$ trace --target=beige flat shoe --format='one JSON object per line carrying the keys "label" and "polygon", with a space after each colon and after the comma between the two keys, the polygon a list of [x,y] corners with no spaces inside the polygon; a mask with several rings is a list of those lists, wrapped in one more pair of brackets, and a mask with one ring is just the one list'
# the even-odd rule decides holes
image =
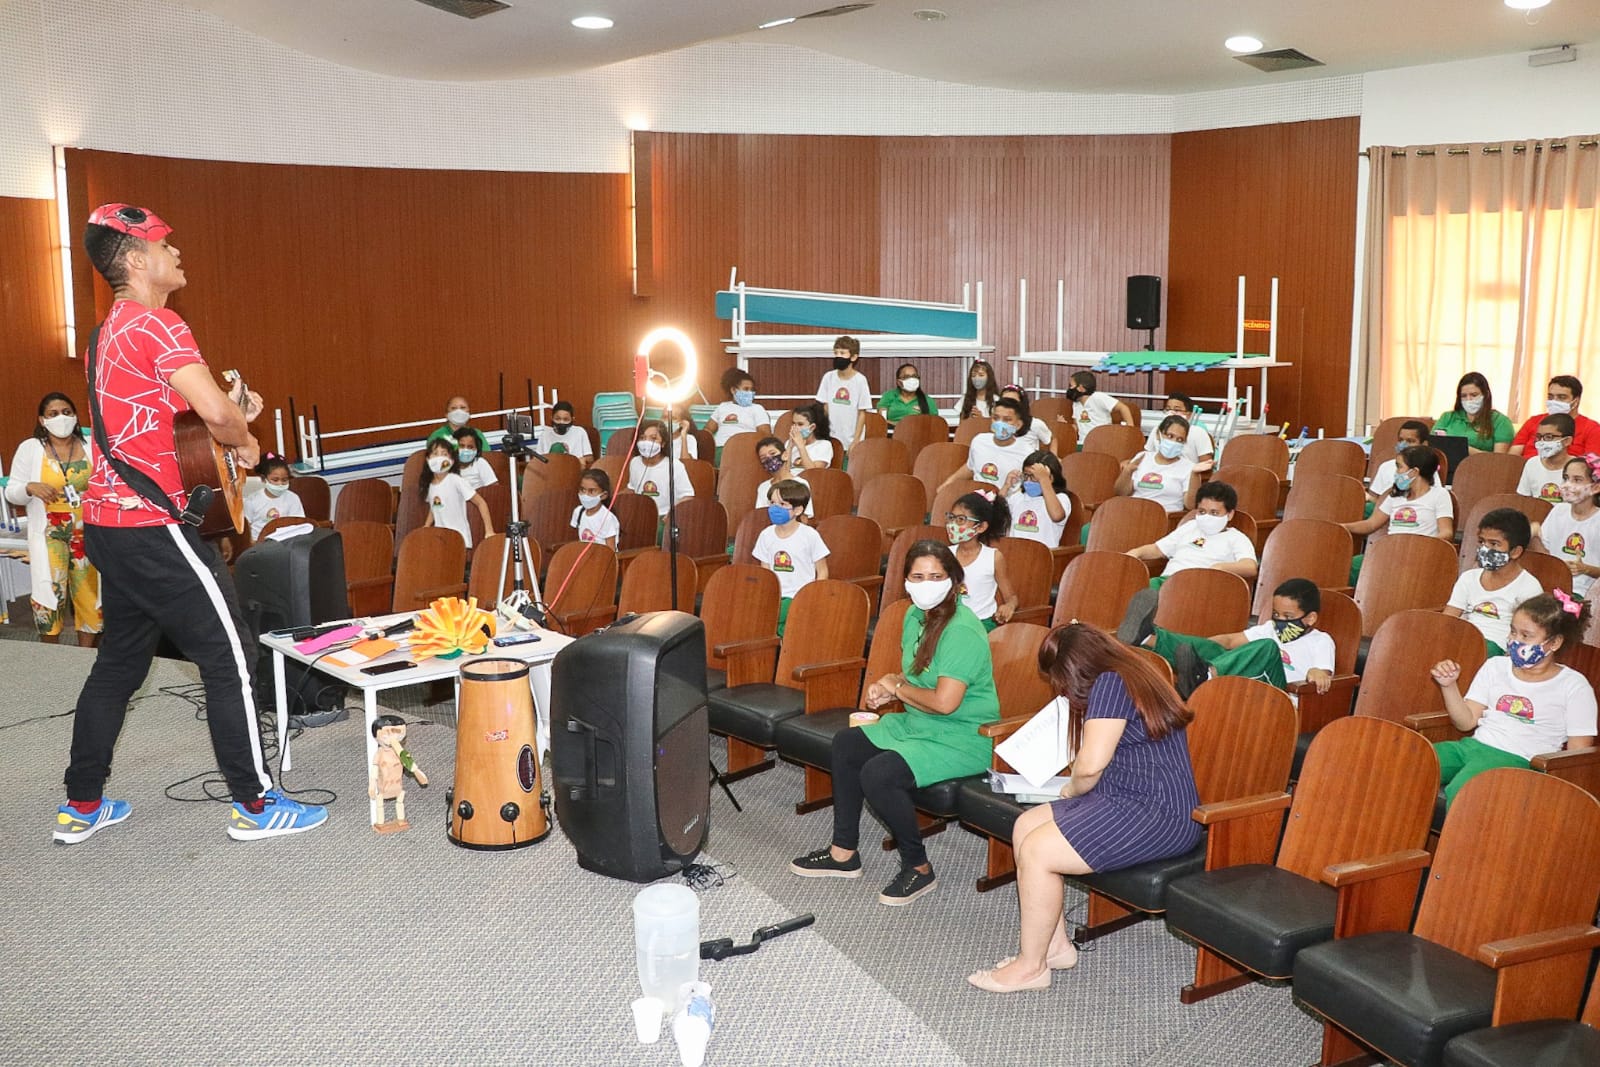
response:
{"label": "beige flat shoe", "polygon": [[[1067,970],[1075,966],[1079,957],[1074,945],[1068,962],[1068,952],[1046,957],[1046,965],[1051,970]],[[1015,956],[1004,958],[996,963],[995,970],[1004,967],[1014,961]]]}
{"label": "beige flat shoe", "polygon": [[[1048,989],[1051,985],[1052,971],[1047,968],[1037,976],[1016,984],[1007,984],[996,979],[994,970],[982,970],[968,976],[967,981],[975,987],[989,992],[1003,994],[1023,991]],[[1005,966],[1007,961],[1003,961],[996,967]]]}

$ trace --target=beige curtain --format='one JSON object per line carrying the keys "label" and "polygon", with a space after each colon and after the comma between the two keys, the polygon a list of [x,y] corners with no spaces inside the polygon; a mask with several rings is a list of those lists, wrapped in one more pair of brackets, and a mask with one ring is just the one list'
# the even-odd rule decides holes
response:
{"label": "beige curtain", "polygon": [[1367,393],[1367,422],[1391,415],[1435,416],[1453,405],[1453,388],[1463,372],[1478,370],[1489,379],[1497,408],[1505,410],[1518,331],[1524,207],[1529,191],[1528,154],[1514,152],[1512,144],[1469,144],[1398,150],[1383,146],[1369,148],[1370,168],[1366,290],[1368,351],[1375,353],[1376,388]]}
{"label": "beige curtain", "polygon": [[1577,374],[1587,385],[1582,409],[1592,418],[1600,413],[1600,151],[1591,139],[1573,138],[1545,142],[1532,167],[1523,327],[1513,367],[1513,383],[1524,414],[1543,410],[1546,382],[1556,374]]}

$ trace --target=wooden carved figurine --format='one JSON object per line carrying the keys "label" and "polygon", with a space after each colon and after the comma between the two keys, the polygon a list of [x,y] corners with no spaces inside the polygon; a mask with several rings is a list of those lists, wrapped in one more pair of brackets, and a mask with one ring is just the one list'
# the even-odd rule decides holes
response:
{"label": "wooden carved figurine", "polygon": [[[369,792],[372,826],[379,833],[390,833],[410,829],[404,810],[404,774],[410,772],[420,785],[426,787],[429,781],[402,743],[406,733],[405,721],[396,715],[381,715],[374,720],[373,733],[378,747],[369,771]],[[394,821],[385,821],[385,803],[388,799],[394,801]]]}

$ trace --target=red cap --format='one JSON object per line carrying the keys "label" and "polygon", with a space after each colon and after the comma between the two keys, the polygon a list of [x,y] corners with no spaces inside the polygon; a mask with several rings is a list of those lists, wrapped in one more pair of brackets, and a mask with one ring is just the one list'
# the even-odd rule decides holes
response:
{"label": "red cap", "polygon": [[100,206],[93,211],[87,220],[89,224],[106,226],[117,231],[150,241],[160,241],[174,230],[154,213],[144,209],[121,203],[112,203]]}

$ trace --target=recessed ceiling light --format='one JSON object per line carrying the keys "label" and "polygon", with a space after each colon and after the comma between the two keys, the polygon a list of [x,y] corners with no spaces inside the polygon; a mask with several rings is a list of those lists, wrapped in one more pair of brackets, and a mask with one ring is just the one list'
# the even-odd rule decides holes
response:
{"label": "recessed ceiling light", "polygon": [[1228,37],[1224,43],[1227,49],[1236,53],[1248,53],[1257,51],[1262,48],[1262,42],[1258,39],[1244,35]]}
{"label": "recessed ceiling light", "polygon": [[796,17],[788,17],[772,20],[762,24],[757,28],[762,30],[774,28],[792,23],[796,21]]}
{"label": "recessed ceiling light", "polygon": [[936,22],[945,20],[949,17],[946,12],[936,9],[919,9],[912,12],[914,18],[927,22]]}
{"label": "recessed ceiling light", "polygon": [[612,28],[614,24],[613,20],[603,16],[591,15],[577,17],[571,20],[571,24],[577,28],[589,30],[602,30]]}
{"label": "recessed ceiling light", "polygon": [[1535,10],[1547,6],[1552,0],[1504,0],[1506,6],[1516,10]]}

